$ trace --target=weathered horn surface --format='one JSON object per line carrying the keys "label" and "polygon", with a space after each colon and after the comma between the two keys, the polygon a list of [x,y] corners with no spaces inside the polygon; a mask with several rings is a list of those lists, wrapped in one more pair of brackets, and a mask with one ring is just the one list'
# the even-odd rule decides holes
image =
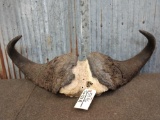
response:
{"label": "weathered horn surface", "polygon": [[110,57],[100,53],[94,52],[90,53],[85,61],[78,61],[78,58],[76,54],[72,53],[67,54],[59,56],[55,58],[49,62],[44,64],[38,64],[31,61],[19,54],[14,47],[17,42],[22,36],[18,36],[13,39],[9,42],[7,46],[7,50],[8,54],[12,60],[22,72],[23,72],[27,79],[29,79],[39,86],[45,88],[45,89],[54,93],[60,92],[61,93],[70,96],[79,96],[79,95],[84,89],[89,87],[96,90],[98,95],[110,89],[114,90],[118,87],[130,81],[140,70],[145,64],[152,54],[155,48],[155,39],[153,35],[145,31],[141,30],[139,31],[148,39],[148,43],[144,49],[138,54],[134,57],[128,60],[124,61],[118,61],[111,58]]}
{"label": "weathered horn surface", "polygon": [[12,60],[22,72],[23,72],[27,79],[31,80],[32,81],[37,85],[45,89],[54,93],[57,93],[61,87],[62,87],[71,83],[75,76],[72,72],[72,69],[75,65],[76,67],[77,60],[77,56],[74,54],[66,54],[55,58],[49,62],[45,64],[38,64],[31,61],[19,54],[14,47],[16,43],[22,36],[17,36],[8,43],[7,47],[7,51],[9,56]]}
{"label": "weathered horn surface", "polygon": [[128,60],[122,61],[118,61],[111,58],[110,57],[100,53],[94,52],[88,55],[88,59],[89,63],[92,73],[93,77],[96,77],[99,81],[102,84],[113,90],[122,85],[127,83],[128,82],[138,73],[148,60],[151,56],[155,48],[156,41],[153,35],[143,30],[140,30],[140,34],[141,32],[148,40],[148,42],[145,48],[138,54],[132,58],[131,58]]}

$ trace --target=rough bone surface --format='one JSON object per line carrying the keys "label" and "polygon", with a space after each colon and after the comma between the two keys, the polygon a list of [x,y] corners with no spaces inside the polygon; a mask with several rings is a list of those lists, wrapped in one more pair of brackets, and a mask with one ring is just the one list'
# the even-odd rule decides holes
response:
{"label": "rough bone surface", "polygon": [[[104,85],[100,83],[98,79],[92,76],[92,75],[88,61],[89,60],[84,60],[86,61],[78,61],[76,66],[72,69],[72,71],[75,76],[75,77],[70,84],[65,86],[60,89],[60,93],[62,93],[68,96],[73,97],[73,96],[76,97],[80,96],[80,95],[84,89],[88,88],[96,90],[96,94],[98,95],[108,90],[107,86]],[[108,74],[105,76],[109,79],[111,79],[111,76]]]}

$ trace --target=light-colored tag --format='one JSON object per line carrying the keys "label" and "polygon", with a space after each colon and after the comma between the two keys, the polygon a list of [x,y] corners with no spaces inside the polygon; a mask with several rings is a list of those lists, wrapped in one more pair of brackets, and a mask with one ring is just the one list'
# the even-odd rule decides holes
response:
{"label": "light-colored tag", "polygon": [[96,90],[90,89],[85,89],[82,93],[74,107],[74,108],[85,109],[83,110],[88,110],[89,107],[96,93]]}

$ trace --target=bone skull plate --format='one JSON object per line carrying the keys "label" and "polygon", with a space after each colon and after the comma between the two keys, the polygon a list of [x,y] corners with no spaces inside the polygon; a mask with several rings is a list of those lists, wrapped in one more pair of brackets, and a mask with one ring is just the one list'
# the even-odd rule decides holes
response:
{"label": "bone skull plate", "polygon": [[16,43],[22,36],[18,36],[13,39],[8,43],[7,48],[8,55],[17,66],[24,74],[26,78],[32,81],[37,85],[53,93],[61,93],[71,97],[73,96],[78,97],[85,88],[91,88],[96,90],[98,95],[108,90],[114,90],[130,81],[140,70],[145,64],[148,60],[152,54],[155,48],[155,39],[153,35],[143,30],[139,30],[148,40],[146,47],[138,54],[132,58],[128,60],[122,61],[118,61],[113,59],[106,55],[97,52],[93,52],[88,55],[86,60],[82,61],[78,61],[78,56],[73,53],[65,54],[57,57],[47,63],[43,64],[38,64],[31,61],[19,54],[14,47]]}

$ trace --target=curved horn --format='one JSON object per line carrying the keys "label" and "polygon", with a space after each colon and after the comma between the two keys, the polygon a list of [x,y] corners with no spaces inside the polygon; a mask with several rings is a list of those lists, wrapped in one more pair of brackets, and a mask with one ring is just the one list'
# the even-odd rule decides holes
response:
{"label": "curved horn", "polygon": [[74,75],[72,72],[72,68],[76,65],[77,61],[77,56],[74,54],[67,54],[57,57],[49,62],[45,64],[38,64],[31,61],[19,54],[14,47],[17,42],[22,36],[21,35],[16,37],[9,42],[7,46],[7,51],[9,56],[12,60],[22,72],[23,72],[27,79],[31,80],[32,81],[37,85],[49,91],[52,91],[53,93],[57,93],[61,87],[62,87],[70,83],[74,79]]}
{"label": "curved horn", "polygon": [[148,32],[147,32],[143,30],[139,30],[139,32],[143,34],[148,40],[148,42],[145,48],[138,54],[132,58],[128,60],[120,62],[116,62],[119,64],[119,68],[123,74],[123,77],[129,80],[133,78],[141,69],[144,66],[151,56],[155,48],[156,42],[156,41],[153,35]]}
{"label": "curved horn", "polygon": [[141,33],[148,39],[148,43],[144,49],[138,54],[132,58],[128,60],[124,61],[120,61],[114,60],[108,56],[95,52],[88,55],[88,59],[92,73],[92,75],[98,79],[100,83],[105,85],[110,89],[116,89],[117,87],[122,85],[128,82],[138,73],[148,60],[151,56],[155,48],[155,43],[156,45],[155,39],[153,35],[143,30],[140,30],[140,34]]}
{"label": "curved horn", "polygon": [[23,35],[20,35],[14,38],[8,43],[7,48],[7,52],[9,56],[12,60],[14,64],[16,64],[19,69],[25,74],[28,74],[29,73],[31,68],[33,67],[31,66],[37,64],[33,62],[24,57],[16,51],[15,47],[14,47],[17,42],[22,36]]}

